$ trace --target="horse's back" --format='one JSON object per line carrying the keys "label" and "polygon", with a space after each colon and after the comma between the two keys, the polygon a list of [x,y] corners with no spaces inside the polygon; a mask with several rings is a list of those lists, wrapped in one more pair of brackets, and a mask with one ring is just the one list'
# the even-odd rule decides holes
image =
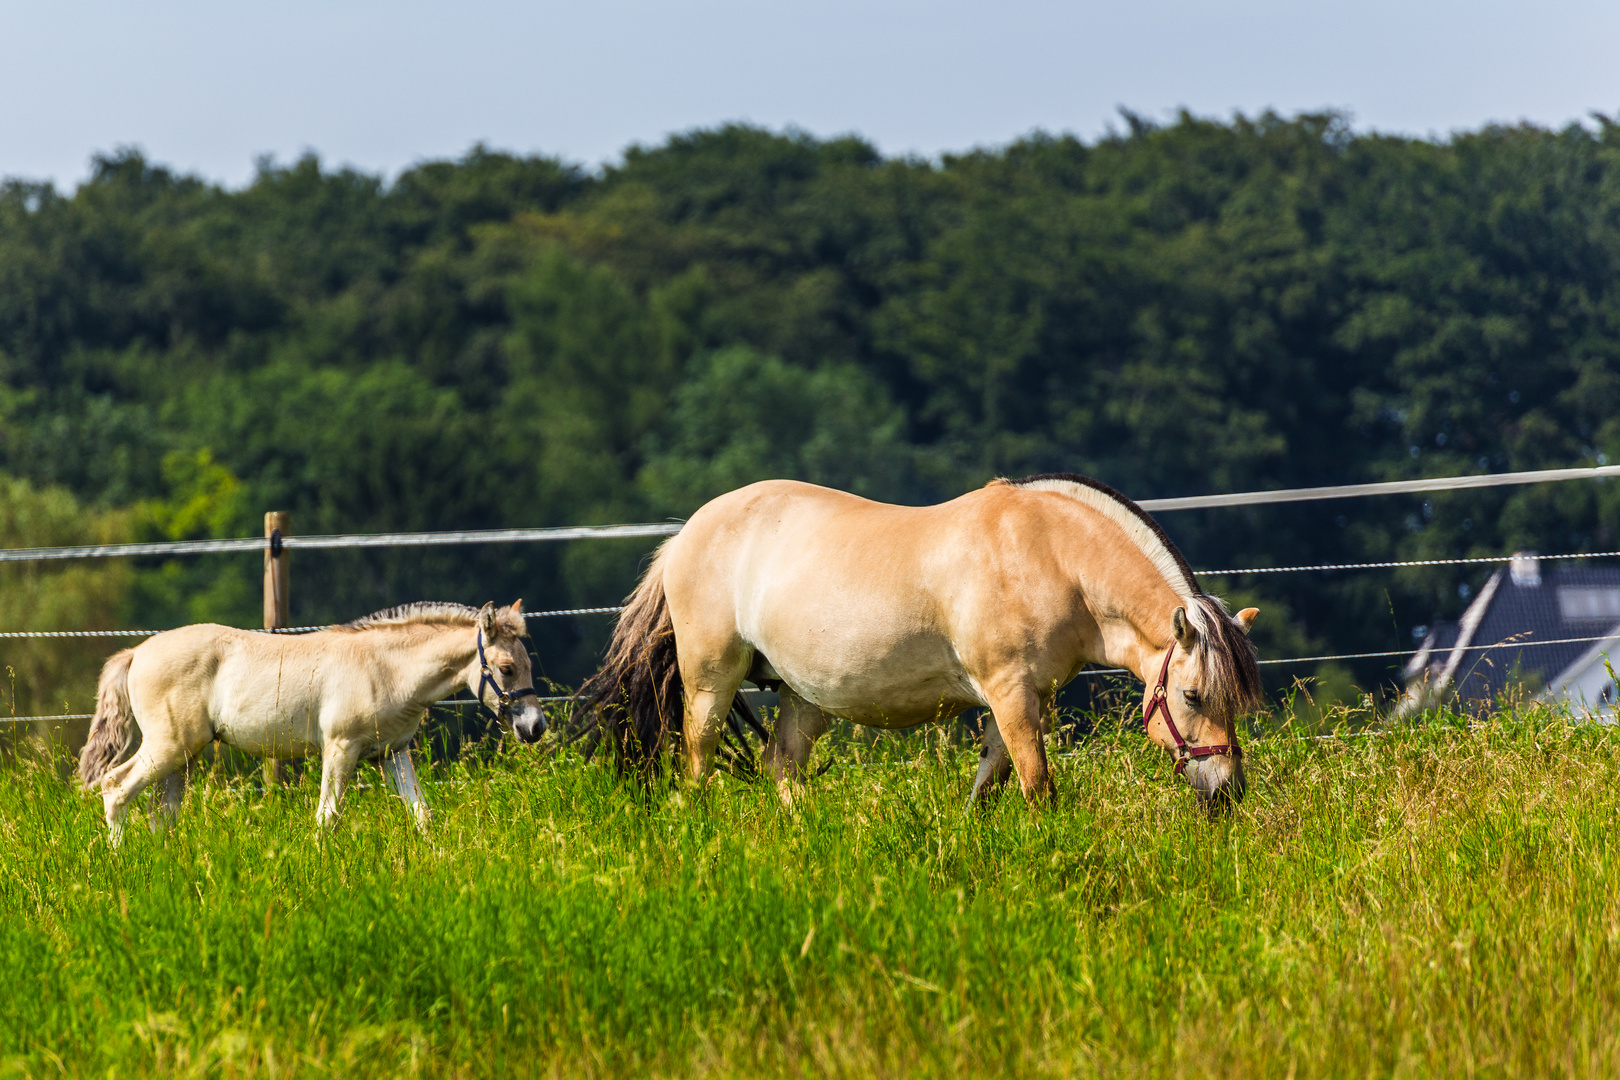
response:
{"label": "horse's back", "polygon": [[817,606],[841,610],[843,594],[854,590],[889,606],[903,606],[919,617],[929,605],[927,590],[915,587],[939,536],[929,534],[928,520],[938,508],[895,506],[802,482],[777,480],[756,483],[719,497],[699,509],[671,543],[665,573],[665,587],[678,620],[683,608],[707,607],[734,619],[746,634],[775,612],[791,606],[798,618],[815,617]]}
{"label": "horse's back", "polygon": [[698,511],[670,545],[664,568],[665,586],[679,641],[683,633],[718,643],[729,632],[768,659],[771,669],[802,695],[827,710],[871,722],[900,726],[984,702],[963,655],[963,628],[983,612],[1022,602],[1016,577],[1022,574],[996,545],[1007,542],[999,523],[1016,501],[988,488],[936,506],[912,507],[883,504],[841,492],[792,481],[767,481],[721,496]]}

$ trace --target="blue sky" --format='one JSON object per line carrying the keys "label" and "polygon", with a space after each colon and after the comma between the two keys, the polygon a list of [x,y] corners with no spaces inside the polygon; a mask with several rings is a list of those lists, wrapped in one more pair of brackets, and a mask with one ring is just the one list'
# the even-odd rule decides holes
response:
{"label": "blue sky", "polygon": [[1119,106],[1160,118],[1183,106],[1203,115],[1338,108],[1351,112],[1358,128],[1427,135],[1521,119],[1558,126],[1596,111],[1620,114],[1620,4],[1614,0],[1279,2],[1272,0],[1140,0],[1115,4],[882,0],[773,3],[702,0],[680,4],[625,0],[523,4],[483,0],[450,3],[287,0],[279,4],[158,0],[140,4],[67,1],[8,5],[0,20],[0,174],[73,184],[84,176],[91,153],[135,144],[159,161],[234,185],[248,180],[261,153],[287,161],[309,148],[328,161],[391,174],[423,158],[456,156],[480,139],[500,148],[556,154],[590,165],[613,159],[631,142],[657,142],[672,132],[736,119],[830,135],[858,131],[888,153],[929,154],[1006,142],[1036,128],[1093,137],[1115,124]]}

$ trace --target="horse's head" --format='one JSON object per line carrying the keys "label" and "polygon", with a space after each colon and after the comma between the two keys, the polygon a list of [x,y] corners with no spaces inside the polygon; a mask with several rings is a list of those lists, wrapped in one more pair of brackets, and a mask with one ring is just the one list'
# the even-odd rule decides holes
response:
{"label": "horse's head", "polygon": [[1201,804],[1212,813],[1230,807],[1242,799],[1247,784],[1237,737],[1237,718],[1259,704],[1261,690],[1255,655],[1246,635],[1259,610],[1250,607],[1232,617],[1214,597],[1198,596],[1172,614],[1174,640],[1150,671],[1143,706],[1149,738],[1177,755],[1177,772],[1185,777],[1198,794]]}
{"label": "horse's head", "polygon": [[536,742],[545,731],[546,721],[534,688],[530,657],[524,642],[528,630],[522,612],[522,601],[518,600],[508,607],[498,608],[487,602],[478,613],[479,656],[474,660],[478,670],[477,695],[484,706],[503,720],[509,721],[516,736],[524,742]]}

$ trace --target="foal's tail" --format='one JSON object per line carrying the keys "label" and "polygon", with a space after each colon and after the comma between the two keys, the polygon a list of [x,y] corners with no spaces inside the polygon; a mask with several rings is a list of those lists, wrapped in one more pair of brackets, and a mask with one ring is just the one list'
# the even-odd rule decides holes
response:
{"label": "foal's tail", "polygon": [[[579,693],[580,715],[589,731],[593,749],[599,737],[606,736],[620,771],[651,775],[661,768],[667,751],[678,750],[685,710],[684,688],[678,666],[676,639],[663,585],[665,548],[660,549],[621,613],[602,668],[583,685]],[[740,695],[735,695],[720,756],[732,771],[753,772],[753,760],[745,736],[750,730],[763,739],[765,732]]]}
{"label": "foal's tail", "polygon": [[116,653],[105,663],[99,679],[96,709],[87,742],[80,755],[78,775],[86,786],[94,786],[126,753],[132,740],[134,719],[128,689],[128,676],[135,649],[131,648]]}

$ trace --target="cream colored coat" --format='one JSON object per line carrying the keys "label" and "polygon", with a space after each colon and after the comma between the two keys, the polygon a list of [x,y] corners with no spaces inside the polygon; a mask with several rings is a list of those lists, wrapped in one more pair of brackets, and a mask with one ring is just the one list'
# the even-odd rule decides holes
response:
{"label": "cream colored coat", "polygon": [[[514,690],[531,684],[530,662],[522,641],[521,602],[497,611],[491,604],[480,611],[455,605],[407,605],[343,627],[299,635],[275,635],[210,624],[193,625],[162,633],[110,659],[103,673],[97,712],[80,770],[87,783],[100,783],[109,827],[118,835],[127,806],[148,784],[164,783],[160,808],[172,817],[183,795],[185,768],[212,740],[266,758],[302,758],[316,753],[322,757],[322,785],[316,820],[326,825],[335,818],[358,761],[378,761],[389,783],[425,827],[430,816],[408,751],[430,704],[459,689],[479,687],[478,636],[484,634],[485,654],[498,685]],[[140,727],[141,745],[127,761],[113,766],[107,749],[127,741],[131,723]],[[543,723],[532,700],[513,718],[519,723]],[[486,692],[486,705],[500,712],[498,699]]]}

